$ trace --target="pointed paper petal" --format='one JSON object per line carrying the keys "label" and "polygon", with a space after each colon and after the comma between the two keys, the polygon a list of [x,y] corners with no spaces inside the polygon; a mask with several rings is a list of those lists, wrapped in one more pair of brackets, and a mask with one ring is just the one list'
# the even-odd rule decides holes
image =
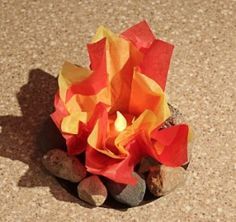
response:
{"label": "pointed paper petal", "polygon": [[102,26],[100,26],[97,31],[96,34],[93,39],[93,42],[102,41],[100,40],[106,38],[106,64],[107,72],[109,76],[109,80],[111,80],[116,73],[117,73],[123,68],[127,61],[129,57],[129,42],[123,39],[124,38],[120,38],[115,34],[106,28]]}
{"label": "pointed paper petal", "polygon": [[165,88],[166,82],[170,61],[172,54],[174,46],[166,42],[159,40],[155,40],[145,54],[142,62],[140,65],[140,72],[146,75],[157,82],[161,87],[164,92]]}
{"label": "pointed paper petal", "polygon": [[62,119],[69,114],[65,106],[64,102],[60,99],[59,93],[58,91],[55,95],[54,102],[55,111],[50,115],[52,119],[58,128],[60,129]]}
{"label": "pointed paper petal", "polygon": [[187,162],[188,158],[187,149],[188,138],[188,134],[189,130],[187,125],[183,124],[179,125],[177,125],[172,127],[161,130],[157,130],[152,133],[152,139],[154,139],[160,144],[164,146],[164,148],[161,154],[156,156],[156,159],[162,163],[168,166],[177,167],[182,165]]}
{"label": "pointed paper petal", "polygon": [[92,43],[95,43],[105,38],[108,39],[110,39],[115,37],[118,36],[107,28],[103,26],[99,26],[96,31],[96,33],[93,37],[92,39]]}
{"label": "pointed paper petal", "polygon": [[136,178],[132,176],[133,170],[135,166],[140,160],[141,156],[139,151],[140,149],[139,145],[134,143],[135,144],[130,144],[128,149],[130,153],[130,155],[126,158],[122,160],[119,160],[113,159],[91,148],[87,148],[86,151],[86,167],[88,171],[90,173],[104,176],[118,183],[128,184],[135,185],[136,183]]}
{"label": "pointed paper petal", "polygon": [[78,101],[78,95],[74,95],[66,104],[66,108],[71,115],[72,113],[80,111],[81,113],[81,110],[82,112],[81,107]]}
{"label": "pointed paper petal", "polygon": [[75,94],[79,94],[88,96],[97,94],[97,93],[105,87],[106,87],[107,83],[106,65],[105,58],[104,59],[104,60],[97,70],[93,71],[91,75],[87,78],[81,82],[71,85],[67,91],[66,100],[67,101]]}
{"label": "pointed paper petal", "polygon": [[88,133],[84,124],[80,123],[79,126],[79,133],[75,135],[72,134],[68,134],[64,133],[63,136],[64,137],[66,141],[67,149],[69,155],[78,155],[85,151],[85,149],[87,145],[87,141]]}
{"label": "pointed paper petal", "polygon": [[122,33],[121,36],[130,41],[139,49],[144,49],[149,48],[153,41],[154,41],[155,37],[149,27],[146,21],[143,21],[133,26]]}
{"label": "pointed paper petal", "polygon": [[140,114],[146,109],[153,111],[160,120],[164,121],[170,116],[170,112],[165,95],[160,86],[154,81],[148,77],[136,71],[134,73],[133,79],[131,87],[131,92],[129,108],[129,112],[138,115]]}
{"label": "pointed paper petal", "polygon": [[62,132],[67,133],[73,134],[77,134],[79,129],[79,122],[87,123],[87,120],[88,116],[86,112],[82,112],[78,102],[77,100],[77,96],[75,94],[70,100],[70,101],[66,103],[66,109],[68,110],[69,114],[69,115],[64,116],[63,119],[61,123],[61,128]]}
{"label": "pointed paper petal", "polygon": [[78,111],[79,112],[74,112],[71,114],[63,118],[61,125],[61,128],[62,132],[67,133],[73,134],[77,134],[78,133],[79,123],[80,122],[86,123],[87,121],[87,114],[86,112],[82,112]]}
{"label": "pointed paper petal", "polygon": [[100,102],[97,104],[96,104],[92,111],[93,111],[93,113],[89,120],[87,124],[79,123],[79,131],[77,135],[67,134],[63,134],[63,135],[66,140],[67,145],[69,154],[74,154],[72,155],[79,154],[86,149],[84,148],[88,146],[87,138],[93,129],[95,124],[96,124],[97,120],[101,118],[106,110],[108,109],[107,105],[104,104]]}
{"label": "pointed paper petal", "polygon": [[79,66],[77,66],[68,62],[65,62],[62,68],[62,70],[59,76],[58,81],[60,91],[60,97],[65,103],[66,99],[66,94],[69,87],[73,84],[78,83],[82,81],[87,78],[91,73],[92,72],[87,69]]}
{"label": "pointed paper petal", "polygon": [[106,40],[105,38],[101,39],[101,40],[94,43],[91,43],[87,45],[89,55],[91,64],[90,66],[92,70],[94,70],[98,69],[104,58],[104,54],[106,45]]}
{"label": "pointed paper petal", "polygon": [[121,111],[127,114],[129,105],[130,98],[131,86],[133,75],[134,66],[135,67],[139,65],[143,57],[142,53],[139,52],[134,46],[130,44],[130,56],[127,62],[123,68],[113,77],[110,83],[111,88],[112,102],[112,110],[113,112],[117,111]]}
{"label": "pointed paper petal", "polygon": [[[66,101],[68,101],[74,94],[78,94],[86,96],[90,96],[99,93],[103,88],[107,86],[107,79],[106,58],[106,41],[107,40],[103,39],[101,41],[90,45],[88,45],[89,53],[91,61],[91,65],[94,70],[91,73],[87,78],[82,81],[81,81],[70,86],[67,91],[66,97]],[[98,54],[98,50],[100,51]]]}
{"label": "pointed paper petal", "polygon": [[[107,105],[107,107],[109,107],[111,103],[111,99],[110,92],[108,88],[104,88],[97,93],[98,94],[88,96],[77,94],[75,95],[77,100],[77,102],[82,112],[87,112],[88,116],[88,120],[94,112],[94,110],[96,106],[98,103],[102,103]],[[67,106],[69,105],[67,102]]]}
{"label": "pointed paper petal", "polygon": [[115,74],[119,72],[125,65],[128,60],[129,56],[129,43],[123,39],[117,37],[110,40],[109,43],[107,54],[107,71],[109,75],[109,79],[111,80]]}
{"label": "pointed paper petal", "polygon": [[109,107],[105,104],[101,102],[98,102],[93,110],[93,114],[89,120],[87,124],[88,131],[91,132],[98,119],[102,118],[107,111],[108,111]]}
{"label": "pointed paper petal", "polygon": [[108,124],[108,114],[105,109],[104,111],[103,109],[102,115],[97,121],[91,133],[88,138],[88,144],[93,148],[99,151],[99,150],[103,150],[106,139],[108,128],[107,130]]}

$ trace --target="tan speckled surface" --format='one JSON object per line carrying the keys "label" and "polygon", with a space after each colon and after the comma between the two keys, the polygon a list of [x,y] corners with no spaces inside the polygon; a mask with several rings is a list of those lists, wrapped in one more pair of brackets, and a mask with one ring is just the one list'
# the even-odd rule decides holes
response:
{"label": "tan speckled surface", "polygon": [[[191,0],[187,1],[173,0],[134,1],[129,0],[103,1],[94,0],[86,1],[52,1],[0,0],[0,88],[1,92],[0,111],[0,221],[24,221],[111,221],[236,221],[236,154],[235,116],[236,54],[236,19],[235,15],[236,7],[236,0]],[[144,206],[122,211],[112,209],[96,208],[91,209],[64,190],[53,177],[49,176],[42,168],[40,164],[40,154],[35,144],[35,138],[42,124],[50,111],[51,96],[55,90],[55,83],[54,79],[65,59],[78,64],[87,65],[87,59],[86,44],[90,39],[98,25],[103,24],[118,32],[129,26],[145,18],[159,37],[176,45],[169,75],[167,90],[171,103],[177,106],[184,114],[195,130],[196,138],[192,153],[192,161],[189,168],[189,176],[185,185],[169,195]]]}

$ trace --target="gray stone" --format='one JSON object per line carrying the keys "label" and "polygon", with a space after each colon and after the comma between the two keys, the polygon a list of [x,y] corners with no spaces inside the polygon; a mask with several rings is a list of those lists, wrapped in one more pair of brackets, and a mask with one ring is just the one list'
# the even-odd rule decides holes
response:
{"label": "gray stone", "polygon": [[169,193],[179,186],[184,183],[185,179],[186,171],[181,167],[175,167],[177,168],[170,167],[163,165],[159,165],[161,166],[156,166],[151,169],[147,178],[146,182],[147,186],[151,193],[158,197]]}
{"label": "gray stone", "polygon": [[53,149],[49,151],[43,156],[42,162],[45,168],[52,174],[57,177],[76,183],[83,179],[86,175],[86,169],[80,162],[77,157],[73,156],[69,156],[65,151],[58,149]]}
{"label": "gray stone", "polygon": [[79,198],[90,204],[94,206],[101,206],[105,201],[107,197],[107,190],[106,188],[98,176],[93,175],[82,180],[79,184],[77,188],[77,190]]}
{"label": "gray stone", "polygon": [[132,207],[135,206],[139,205],[142,201],[144,197],[146,189],[146,187],[145,180],[140,177],[137,173],[132,174],[137,178],[137,184],[133,186],[134,185],[127,185],[118,183],[111,181],[108,182],[107,185],[108,190],[112,197],[119,202],[127,205]]}

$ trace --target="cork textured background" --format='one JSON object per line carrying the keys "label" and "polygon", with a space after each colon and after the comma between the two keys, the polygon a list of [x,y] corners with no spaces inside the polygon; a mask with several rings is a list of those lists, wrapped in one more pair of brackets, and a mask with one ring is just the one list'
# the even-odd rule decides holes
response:
{"label": "cork textured background", "polygon": [[[151,221],[236,221],[236,137],[235,133],[236,121],[235,105],[236,67],[236,0],[193,0],[189,1],[173,0],[126,0],[106,1],[92,0],[84,1],[72,0],[68,1],[26,0],[0,0],[0,127],[0,221],[8,222],[49,221],[103,221],[130,221],[134,222]],[[99,25],[103,24],[117,33],[144,19],[147,20],[158,38],[165,40],[175,45],[167,86],[168,100],[183,113],[195,131],[195,140],[192,146],[192,157],[186,184],[172,193],[148,204],[122,211],[108,208],[91,208],[62,188],[58,182],[43,169],[40,159],[41,153],[36,144],[36,138],[44,121],[52,110],[52,98],[57,86],[55,78],[65,60],[82,65],[88,66],[86,46]]]}

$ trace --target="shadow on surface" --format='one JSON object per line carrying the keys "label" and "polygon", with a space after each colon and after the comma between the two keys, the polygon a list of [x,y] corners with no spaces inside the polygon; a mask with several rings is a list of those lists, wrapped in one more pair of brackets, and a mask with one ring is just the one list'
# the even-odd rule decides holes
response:
{"label": "shadow on surface", "polygon": [[[75,202],[88,208],[89,206],[65,191],[52,180],[48,180],[48,173],[46,172],[41,164],[41,158],[45,150],[41,150],[37,142],[37,138],[46,119],[48,119],[49,115],[53,110],[53,105],[54,95],[57,89],[57,82],[56,78],[45,72],[39,69],[34,69],[29,72],[29,76],[28,83],[22,86],[16,96],[22,112],[22,116],[16,116],[10,115],[4,116],[0,116],[0,124],[1,128],[0,139],[0,156],[20,161],[28,165],[28,170],[20,179],[17,186],[24,187],[29,187],[44,186],[49,187],[51,192],[55,198],[62,201]],[[44,141],[48,146],[52,142],[59,145],[64,142],[61,140],[57,141],[53,140]]]}

